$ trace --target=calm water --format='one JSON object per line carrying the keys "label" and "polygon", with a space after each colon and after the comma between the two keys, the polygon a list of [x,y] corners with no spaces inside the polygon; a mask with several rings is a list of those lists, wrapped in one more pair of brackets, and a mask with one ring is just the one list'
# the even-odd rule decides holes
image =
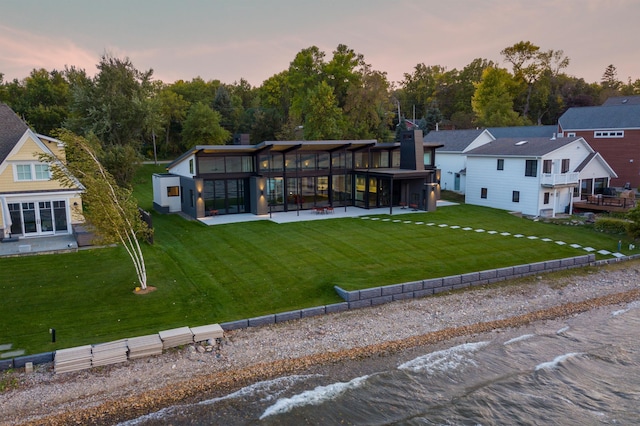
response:
{"label": "calm water", "polygon": [[[320,374],[286,377],[256,384],[229,395],[192,404],[171,407],[124,424],[129,425],[181,425],[204,424],[238,425],[438,425],[547,424],[585,425],[604,424],[627,425],[640,423],[640,303],[585,314],[562,320],[545,322],[530,327],[472,336],[438,347],[422,348],[394,356],[343,366],[336,366]],[[357,375],[345,376],[345,372],[356,370]]]}

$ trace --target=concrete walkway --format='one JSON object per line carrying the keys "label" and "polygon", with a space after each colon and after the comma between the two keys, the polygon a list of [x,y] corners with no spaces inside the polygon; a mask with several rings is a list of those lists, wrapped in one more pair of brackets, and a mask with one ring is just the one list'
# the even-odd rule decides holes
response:
{"label": "concrete walkway", "polygon": [[[262,215],[254,215],[250,213],[225,215],[208,217],[197,219],[209,226],[263,220],[268,220],[280,224],[316,220],[322,220],[344,218],[378,215],[389,215],[390,209],[388,208],[365,209],[348,205],[347,207],[336,207],[333,213],[319,214],[312,210],[305,210],[285,212],[274,212],[270,214]],[[423,212],[425,211],[415,211],[409,208],[394,207],[392,211],[392,216],[410,213]],[[437,208],[441,207],[455,205],[455,203],[444,201],[437,201]]]}

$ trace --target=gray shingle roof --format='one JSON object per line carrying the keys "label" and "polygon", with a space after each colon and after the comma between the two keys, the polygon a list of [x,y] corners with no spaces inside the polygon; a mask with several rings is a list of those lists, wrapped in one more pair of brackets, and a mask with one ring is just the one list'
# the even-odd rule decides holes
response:
{"label": "gray shingle roof", "polygon": [[559,138],[555,139],[547,138],[500,138],[467,152],[467,156],[503,156],[538,157],[542,156],[582,138],[578,137],[571,138]]}
{"label": "gray shingle roof", "polygon": [[504,127],[490,127],[486,129],[497,139],[500,138],[523,138],[546,137],[551,138],[558,130],[556,125],[548,125],[544,126],[526,126]]}
{"label": "gray shingle roof", "polygon": [[618,96],[616,97],[610,97],[604,102],[602,106],[606,106],[627,105],[640,105],[640,96]]}
{"label": "gray shingle roof", "polygon": [[624,129],[636,129],[640,128],[640,103],[633,105],[618,105],[587,107],[576,107],[568,109],[559,119],[558,121],[563,131],[580,130]]}
{"label": "gray shingle roof", "polygon": [[452,130],[430,131],[423,139],[425,143],[434,143],[441,144],[444,146],[437,152],[463,152],[485,129],[470,129],[468,130]]}
{"label": "gray shingle roof", "polygon": [[0,164],[5,160],[11,151],[23,135],[27,131],[28,127],[6,104],[0,103]]}

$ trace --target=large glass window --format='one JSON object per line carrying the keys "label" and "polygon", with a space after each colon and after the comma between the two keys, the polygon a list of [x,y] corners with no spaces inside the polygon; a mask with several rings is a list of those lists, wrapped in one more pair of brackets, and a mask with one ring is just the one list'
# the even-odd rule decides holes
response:
{"label": "large glass window", "polygon": [[299,179],[295,178],[289,178],[286,180],[287,202],[287,210],[295,210],[299,209],[303,201],[301,194],[300,184]]}
{"label": "large glass window", "polygon": [[368,152],[364,151],[366,152],[356,152],[355,155],[355,168],[368,168],[369,166],[369,159]]}
{"label": "large glass window", "polygon": [[371,158],[372,156],[372,168],[388,168],[389,166],[389,153],[385,151],[386,152],[378,152],[372,153]]}
{"label": "large glass window", "polygon": [[602,194],[607,184],[607,179],[605,178],[598,178],[594,179],[594,193],[597,194]]}
{"label": "large glass window", "polygon": [[561,173],[568,173],[570,169],[570,159],[562,159],[562,166]]}
{"label": "large glass window", "polygon": [[335,169],[351,168],[353,155],[350,151],[340,151],[332,153],[332,167]]}
{"label": "large glass window", "polygon": [[399,168],[400,166],[400,153],[398,150],[394,150],[391,154],[392,158],[391,165],[392,168]]}
{"label": "large glass window", "polygon": [[428,149],[424,151],[424,165],[429,167],[433,167],[434,166],[433,161],[432,151],[429,149]]}
{"label": "large glass window", "polygon": [[349,204],[350,195],[351,191],[351,181],[348,176],[342,175],[334,175],[332,178],[332,201],[334,206],[343,205]]}
{"label": "large glass window", "polygon": [[205,216],[211,216],[219,214],[232,214],[245,212],[246,208],[245,191],[245,179],[218,179],[216,180],[204,180],[204,190]]}
{"label": "large glass window", "polygon": [[284,211],[284,202],[285,198],[284,191],[284,182],[283,178],[279,177],[277,178],[271,178],[267,180],[267,191],[269,207],[270,211]]}
{"label": "large glass window", "polygon": [[315,170],[316,168],[316,155],[314,154],[302,154],[300,155],[300,159],[301,169],[304,170]]}
{"label": "large glass window", "polygon": [[258,171],[261,172],[268,172],[270,169],[270,156],[268,155],[260,155],[258,158]]}
{"label": "large glass window", "polygon": [[319,153],[318,156],[318,167],[316,167],[320,170],[329,170],[330,158],[330,154],[328,153]]}
{"label": "large glass window", "polygon": [[546,159],[547,160],[543,160],[543,173],[550,174],[552,173],[552,160]]}
{"label": "large glass window", "polygon": [[376,207],[377,205],[377,199],[378,191],[377,178],[373,177],[369,177],[368,196],[368,201],[367,206],[371,208]]}
{"label": "large glass window", "polygon": [[254,166],[253,157],[251,156],[243,156],[242,159],[242,172],[249,173],[254,171]]}
{"label": "large glass window", "polygon": [[199,174],[218,173],[225,173],[225,162],[224,157],[198,157],[199,167]]}
{"label": "large glass window", "polygon": [[355,179],[356,188],[355,195],[355,205],[359,207],[365,207],[366,184],[366,180],[365,176],[361,175],[357,175]]}
{"label": "large glass window", "polygon": [[593,193],[593,180],[591,179],[584,179],[582,180],[581,181],[581,194],[592,195]]}
{"label": "large glass window", "polygon": [[329,180],[328,176],[320,176],[316,178],[317,184],[317,204],[329,204]]}
{"label": "large glass window", "polygon": [[225,158],[226,162],[226,172],[229,173],[235,173],[242,172],[242,166],[241,157],[227,157]]}
{"label": "large glass window", "polygon": [[271,156],[270,163],[270,170],[273,171],[283,171],[283,155],[281,154],[274,154]]}
{"label": "large glass window", "polygon": [[296,170],[298,166],[298,158],[297,154],[293,153],[291,153],[285,155],[285,169],[288,171],[296,171]]}

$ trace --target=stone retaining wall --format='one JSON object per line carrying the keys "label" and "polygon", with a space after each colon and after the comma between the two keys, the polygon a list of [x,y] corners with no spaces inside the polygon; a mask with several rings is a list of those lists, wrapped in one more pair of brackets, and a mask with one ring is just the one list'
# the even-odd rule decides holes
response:
{"label": "stone retaining wall", "polygon": [[[596,261],[594,253],[587,255],[494,269],[451,276],[436,278],[352,291],[347,291],[337,286],[333,287],[345,302],[267,315],[223,323],[219,325],[226,331],[272,324],[309,317],[339,312],[382,304],[400,300],[424,297],[444,292],[481,285],[487,285],[515,278],[538,274],[588,266],[597,266],[615,263],[626,260],[639,259],[640,254]],[[0,371],[15,368],[22,368],[27,362],[31,362],[35,365],[50,362],[54,359],[54,351],[41,354],[24,356],[12,359],[0,360]]]}
{"label": "stone retaining wall", "polygon": [[[547,261],[456,275],[372,288],[361,290],[347,291],[338,286],[334,287],[336,291],[345,301],[349,309],[354,309],[382,304],[394,301],[427,296],[474,286],[491,284],[506,280],[542,273],[552,272],[596,264],[594,253],[581,256]],[[611,263],[601,261],[597,264]]]}

